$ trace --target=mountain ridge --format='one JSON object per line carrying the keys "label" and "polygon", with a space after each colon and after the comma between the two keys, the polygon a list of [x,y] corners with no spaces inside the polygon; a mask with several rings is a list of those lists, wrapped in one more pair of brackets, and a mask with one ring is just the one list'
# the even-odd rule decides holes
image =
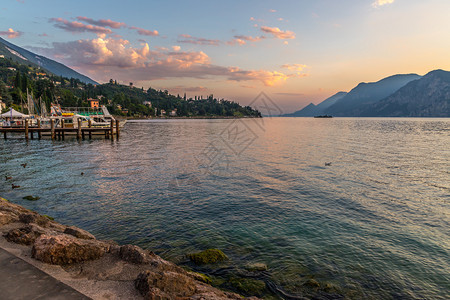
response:
{"label": "mountain ridge", "polygon": [[[399,74],[390,76],[382,79],[376,82],[369,83],[361,82],[348,93],[343,92],[343,94],[338,93],[328,98],[316,105],[311,103],[300,110],[293,113],[282,115],[284,117],[308,117],[327,114],[335,116],[356,117],[450,117],[450,72],[438,69],[428,72],[425,76],[420,76],[416,74]],[[332,97],[340,96],[337,100]],[[330,106],[330,99],[334,101]]]}
{"label": "mountain ridge", "polygon": [[395,117],[401,116],[410,117],[450,117],[450,72],[439,69],[428,73],[418,80],[412,81],[391,95],[374,104],[366,107],[364,111],[359,113],[363,116],[372,116]]}
{"label": "mountain ridge", "polygon": [[335,116],[356,116],[353,111],[367,104],[376,102],[387,97],[411,81],[421,78],[421,76],[414,74],[395,74],[397,75],[392,75],[375,82],[371,82],[367,83],[363,82],[360,83],[343,97],[323,111],[325,112],[323,113]]}
{"label": "mountain ridge", "polygon": [[0,49],[5,48],[0,53],[14,60],[19,61],[23,63],[26,61],[40,67],[45,70],[55,75],[70,78],[78,79],[82,82],[89,84],[97,85],[98,83],[90,78],[68,67],[63,64],[56,61],[34,53],[30,51],[11,43],[0,37]]}

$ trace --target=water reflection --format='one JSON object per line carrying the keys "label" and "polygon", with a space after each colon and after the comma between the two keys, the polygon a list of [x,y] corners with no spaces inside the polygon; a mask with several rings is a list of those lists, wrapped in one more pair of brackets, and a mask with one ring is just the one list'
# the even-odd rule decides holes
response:
{"label": "water reflection", "polygon": [[[1,196],[55,218],[60,222],[81,226],[101,238],[114,239],[121,243],[135,243],[152,249],[165,257],[180,263],[187,263],[185,253],[213,247],[223,249],[231,259],[222,276],[244,276],[243,266],[250,262],[266,263],[269,272],[257,275],[273,290],[279,290],[283,293],[325,297],[340,295],[350,298],[444,298],[448,276],[450,247],[449,243],[450,121],[435,119],[348,119],[271,118],[262,120],[177,120],[129,123],[120,140],[65,141],[33,140],[26,144],[20,139],[0,140],[0,176],[11,176],[22,188],[14,191],[4,183],[0,186]],[[42,197],[38,202],[27,202],[21,198],[30,194]],[[321,287],[315,288],[308,286],[310,278],[316,280]],[[203,271],[213,274],[221,273],[215,269]],[[19,164],[27,162],[29,166],[25,170]]]}

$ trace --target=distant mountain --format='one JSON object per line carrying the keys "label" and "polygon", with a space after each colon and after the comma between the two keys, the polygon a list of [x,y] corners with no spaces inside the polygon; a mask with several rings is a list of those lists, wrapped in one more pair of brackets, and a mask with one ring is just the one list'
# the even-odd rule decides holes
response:
{"label": "distant mountain", "polygon": [[282,116],[280,117],[307,117],[316,115],[317,107],[315,104],[311,103],[309,104],[300,110],[293,113],[280,115]]}
{"label": "distant mountain", "polygon": [[289,114],[285,114],[281,116],[285,117],[310,117],[324,114],[324,110],[326,109],[335,103],[347,94],[346,92],[339,92],[334,95],[321,102],[320,104],[316,105],[312,103],[311,103],[302,109],[293,113]]}
{"label": "distant mountain", "polygon": [[320,110],[321,110],[320,114],[324,114],[322,113],[328,108],[333,105],[338,101],[347,95],[347,92],[343,92],[341,91],[323,101],[319,104],[316,107]]}
{"label": "distant mountain", "polygon": [[421,78],[421,76],[414,74],[402,74],[400,75],[394,75],[383,79],[377,82],[367,83],[360,83],[347,94],[341,98],[324,110],[324,113],[335,116],[358,116],[364,106],[377,102],[389,96],[410,82]]}
{"label": "distant mountain", "polygon": [[428,73],[420,79],[410,82],[391,95],[376,103],[369,105],[359,112],[359,116],[406,117],[450,117],[450,72],[441,70],[436,70]]}
{"label": "distant mountain", "polygon": [[78,79],[86,84],[90,83],[96,85],[98,83],[86,76],[81,74],[62,64],[55,61],[39,55],[33,53],[15,45],[7,41],[0,37],[0,54],[17,61],[21,63],[36,65],[55,75],[62,76],[70,79],[71,78]]}

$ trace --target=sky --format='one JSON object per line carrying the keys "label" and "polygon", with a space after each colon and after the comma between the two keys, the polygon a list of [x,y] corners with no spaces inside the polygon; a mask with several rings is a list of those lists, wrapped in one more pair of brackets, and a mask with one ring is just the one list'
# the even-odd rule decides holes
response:
{"label": "sky", "polygon": [[17,45],[60,62],[101,83],[114,79],[121,83],[147,88],[166,89],[171,93],[190,96],[214,94],[215,98],[225,98],[246,105],[263,92],[275,102],[284,113],[292,112],[312,103],[316,104],[339,91],[349,91],[360,82],[373,82],[394,74],[416,73],[422,75],[436,69],[450,70],[450,0],[230,0],[226,1],[204,0],[149,0],[145,1],[101,0],[2,0],[0,4],[0,36]]}

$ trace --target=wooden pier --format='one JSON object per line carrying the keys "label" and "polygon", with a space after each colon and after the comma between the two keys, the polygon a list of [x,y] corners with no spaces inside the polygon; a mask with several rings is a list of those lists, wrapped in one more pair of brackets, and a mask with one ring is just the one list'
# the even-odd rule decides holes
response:
{"label": "wooden pier", "polygon": [[64,122],[61,123],[61,127],[56,127],[54,120],[51,119],[50,128],[46,127],[45,128],[41,127],[41,123],[39,119],[37,122],[37,126],[30,126],[29,121],[25,121],[23,127],[0,127],[0,134],[3,133],[4,139],[7,139],[7,133],[19,133],[23,134],[26,140],[34,139],[36,133],[36,138],[41,139],[43,135],[51,136],[52,140],[57,139],[64,139],[66,135],[76,136],[77,139],[84,139],[87,135],[91,140],[93,135],[103,135],[107,139],[114,140],[114,136],[119,140],[120,133],[119,120],[113,121],[112,119],[109,127],[93,127],[90,120],[88,127],[81,127],[81,120],[78,120],[78,128],[70,128],[64,127]]}

